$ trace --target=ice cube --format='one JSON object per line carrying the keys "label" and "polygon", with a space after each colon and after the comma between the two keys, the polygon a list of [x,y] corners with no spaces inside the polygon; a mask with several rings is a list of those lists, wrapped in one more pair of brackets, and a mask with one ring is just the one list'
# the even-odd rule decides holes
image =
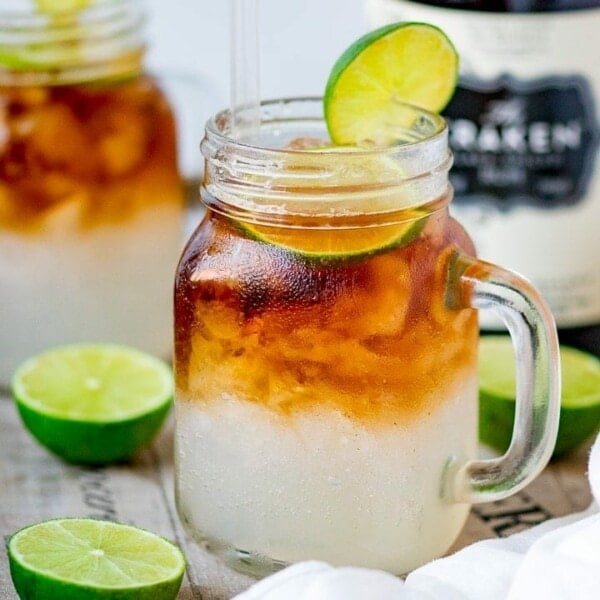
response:
{"label": "ice cube", "polygon": [[120,110],[104,112],[104,121],[98,124],[102,131],[98,146],[103,171],[107,176],[116,177],[124,175],[131,171],[141,164],[147,153],[148,138],[147,123],[141,114],[134,110]]}
{"label": "ice cube", "polygon": [[85,132],[83,123],[79,121],[67,105],[60,103],[54,103],[42,107],[22,118],[21,129],[27,121],[31,123],[31,130],[25,133],[29,138],[28,142],[32,156],[36,157],[43,167],[52,166],[75,173],[89,173],[92,167],[90,145]]}
{"label": "ice cube", "polygon": [[307,136],[305,137],[299,137],[292,140],[286,145],[284,149],[301,151],[304,150],[311,150],[332,147],[331,141],[320,138]]}

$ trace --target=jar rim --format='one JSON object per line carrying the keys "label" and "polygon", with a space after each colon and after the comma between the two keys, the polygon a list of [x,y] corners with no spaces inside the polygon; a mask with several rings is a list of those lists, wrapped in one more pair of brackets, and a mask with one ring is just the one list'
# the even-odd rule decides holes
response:
{"label": "jar rim", "polygon": [[[445,119],[439,115],[412,104],[396,101],[397,105],[413,112],[415,116],[426,119],[434,128],[427,137],[411,140],[405,140],[398,144],[384,146],[380,145],[366,146],[332,146],[319,148],[319,153],[331,156],[337,156],[347,155],[350,150],[353,155],[397,154],[407,147],[413,148],[423,146],[441,138],[447,137],[448,128]],[[237,148],[242,152],[247,151],[258,152],[266,158],[279,156],[300,154],[305,155],[314,155],[316,150],[308,148],[280,148],[272,147],[233,136],[232,132],[233,112],[231,107],[218,112],[207,121],[205,128],[206,134],[216,144]],[[290,97],[261,100],[259,108],[261,114],[260,127],[272,120],[263,121],[262,116],[268,111],[274,109],[281,110],[284,114],[290,105],[306,104],[310,103],[323,107],[323,98],[319,96],[295,96]],[[321,119],[324,123],[324,115],[316,116],[303,115],[304,120]],[[286,120],[280,117],[280,121]]]}
{"label": "jar rim", "polygon": [[393,214],[404,220],[407,210],[418,207],[437,210],[450,199],[448,175],[452,160],[448,145],[448,130],[443,118],[408,104],[401,105],[415,117],[424,120],[413,131],[413,139],[393,146],[351,149],[345,148],[307,149],[281,148],[291,139],[297,139],[298,132],[324,132],[323,103],[319,96],[265,100],[261,105],[261,121],[258,138],[233,138],[231,134],[231,110],[221,111],[207,123],[205,136],[200,145],[205,161],[204,179],[201,192],[202,199],[209,208],[241,220],[265,221],[284,220],[290,217],[311,219],[315,217],[354,218],[358,216]]}

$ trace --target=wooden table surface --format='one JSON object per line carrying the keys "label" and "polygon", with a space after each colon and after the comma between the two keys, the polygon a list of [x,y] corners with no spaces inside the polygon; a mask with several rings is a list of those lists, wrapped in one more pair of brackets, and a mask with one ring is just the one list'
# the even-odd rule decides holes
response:
{"label": "wooden table surface", "polygon": [[[188,568],[178,599],[226,600],[251,585],[252,580],[234,572],[188,539],[179,522],[174,505],[173,484],[172,421],[168,423],[152,446],[138,454],[129,464],[102,468],[85,468],[65,464],[41,448],[23,428],[12,402],[0,393],[0,535],[5,540],[19,528],[50,518],[70,516],[88,516],[116,520],[148,529],[177,542],[187,555]],[[588,446],[566,459],[552,463],[537,479],[521,492],[504,501],[479,505],[473,508],[467,524],[453,550],[458,549],[474,541],[495,536],[506,536],[551,518],[583,510],[590,504],[591,496],[586,474]],[[13,600],[17,597],[9,577],[6,551],[0,552],[0,600]]]}

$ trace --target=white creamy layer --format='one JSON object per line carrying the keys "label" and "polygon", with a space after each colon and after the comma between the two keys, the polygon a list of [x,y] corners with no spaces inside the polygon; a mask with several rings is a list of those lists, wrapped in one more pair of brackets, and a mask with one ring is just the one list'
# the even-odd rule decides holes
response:
{"label": "white creamy layer", "polygon": [[43,232],[25,235],[0,230],[0,386],[7,385],[14,370],[21,361],[51,346],[81,341],[101,341],[128,344],[162,357],[170,356],[172,335],[172,293],[175,268],[182,245],[182,216],[180,207],[165,204],[150,206],[127,221],[84,229],[76,225],[78,207],[68,205],[48,223]]}
{"label": "white creamy layer", "polygon": [[450,504],[441,498],[444,467],[453,456],[461,460],[475,457],[477,429],[477,388],[473,378],[447,398],[439,397],[439,408],[405,426],[390,423],[368,428],[333,411],[286,418],[277,415],[267,409],[226,396],[204,407],[179,396],[176,408],[177,429],[176,438],[177,488],[179,514],[197,540],[206,538],[285,562],[319,559],[338,565],[358,565],[386,570],[400,574],[444,553],[455,540],[468,514],[468,505]]}

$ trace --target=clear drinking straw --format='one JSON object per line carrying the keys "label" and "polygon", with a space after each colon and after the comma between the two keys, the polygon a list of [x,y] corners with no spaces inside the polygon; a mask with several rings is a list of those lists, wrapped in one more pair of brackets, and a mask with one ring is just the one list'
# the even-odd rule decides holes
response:
{"label": "clear drinking straw", "polygon": [[258,32],[259,0],[232,0],[231,5],[232,10],[231,69],[231,94],[232,136],[236,139],[242,139],[249,141],[257,138],[260,120],[259,64],[259,47]]}

